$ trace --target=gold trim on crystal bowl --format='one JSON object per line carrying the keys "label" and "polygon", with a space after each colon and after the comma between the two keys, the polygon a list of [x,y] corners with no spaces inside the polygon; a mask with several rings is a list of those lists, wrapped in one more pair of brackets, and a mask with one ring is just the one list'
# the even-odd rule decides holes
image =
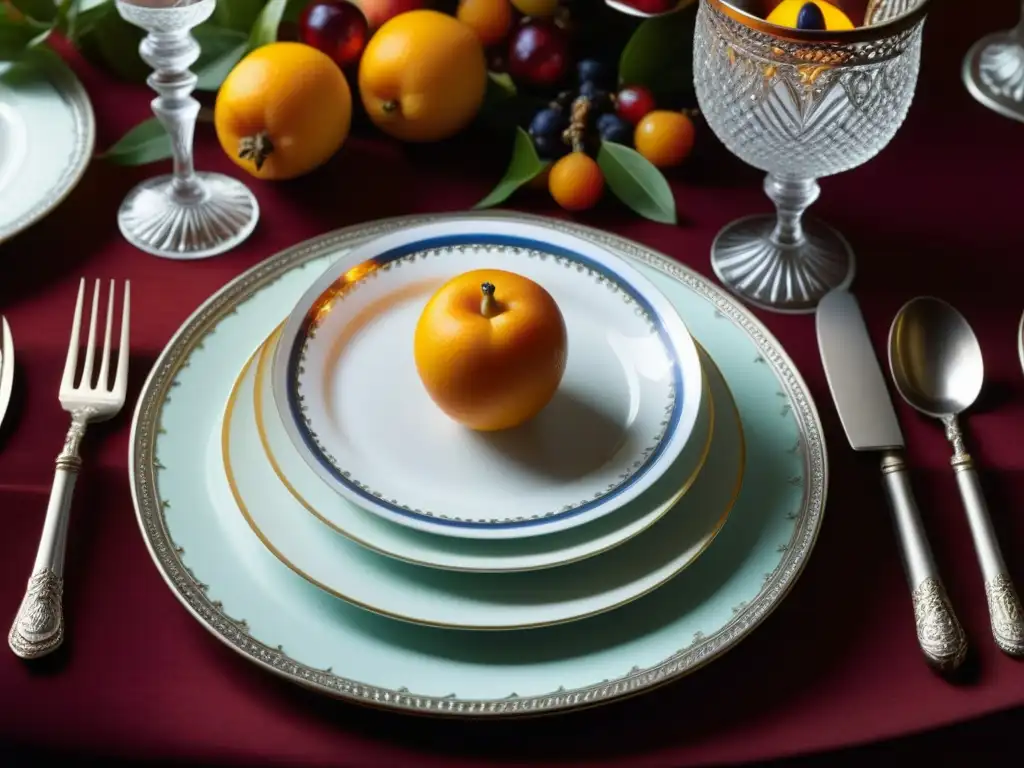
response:
{"label": "gold trim on crystal bowl", "polygon": [[[817,44],[830,43],[842,44],[878,42],[897,35],[912,28],[926,17],[932,0],[919,0],[916,6],[892,19],[876,24],[856,27],[851,30],[801,30],[769,23],[765,19],[747,12],[724,0],[699,0],[734,21],[761,34],[789,42]],[[877,0],[866,2],[865,19],[869,18],[873,12],[879,10]],[[915,0],[903,0],[908,4]]]}

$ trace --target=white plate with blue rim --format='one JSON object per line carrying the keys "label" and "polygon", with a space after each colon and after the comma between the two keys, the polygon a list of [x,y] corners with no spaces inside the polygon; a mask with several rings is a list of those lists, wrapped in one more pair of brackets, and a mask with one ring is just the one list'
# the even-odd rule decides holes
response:
{"label": "white plate with blue rim", "polygon": [[[461,573],[405,563],[374,553],[323,525],[306,511],[275,476],[252,429],[258,349],[242,368],[225,409],[220,448],[227,484],[239,511],[266,547],[290,569],[327,593],[381,615],[418,624],[462,630],[522,630],[570,622],[619,608],[654,590],[686,569],[708,548],[725,523],[742,484],[745,454],[742,424],[734,407],[726,406],[719,415],[719,429],[708,460],[687,494],[666,514],[641,534],[594,557],[555,568],[509,573]],[[713,398],[727,404],[732,400],[728,387],[709,359],[703,360]]]}
{"label": "white plate with blue rim", "polygon": [[242,449],[248,451],[251,445],[261,445],[264,456],[251,458],[290,493],[289,508],[296,503],[327,527],[373,551],[410,563],[449,570],[492,573],[534,570],[576,562],[600,554],[628,540],[650,527],[686,496],[708,459],[716,429],[715,408],[732,407],[731,402],[716,403],[707,387],[705,369],[705,391],[693,436],[675,462],[650,489],[616,512],[585,524],[547,535],[515,539],[470,539],[445,536],[397,525],[359,507],[338,494],[312,470],[294,448],[274,404],[270,386],[269,368],[280,334],[280,325],[260,347],[255,367],[253,418],[240,421]]}
{"label": "white plate with blue rim", "polygon": [[[650,488],[678,457],[691,438],[700,411],[703,383],[697,348],[680,315],[660,291],[625,260],[584,239],[535,224],[478,220],[412,227],[368,241],[331,266],[307,290],[287,318],[274,355],[271,382],[275,402],[293,445],[317,474],[344,498],[394,523],[453,537],[497,539],[520,538],[564,531],[620,509]],[[433,403],[418,376],[413,349],[414,330],[427,301],[447,280],[474,269],[499,269],[525,276],[547,290],[562,312],[569,340],[564,377],[550,403],[526,425],[493,433],[476,432],[453,421]]]}
{"label": "white plate with blue rim", "polygon": [[[462,718],[498,718],[552,713],[599,705],[652,690],[727,655],[781,604],[811,557],[823,520],[828,480],[826,443],[812,395],[784,349],[755,316],[709,280],[667,256],[620,237],[572,223],[525,215],[493,212],[405,217],[364,223],[301,243],[258,264],[206,300],[177,332],[155,362],[137,400],[128,457],[132,493],[141,533],[158,573],[198,626],[255,666],[325,695],[398,712]],[[378,615],[331,596],[291,570],[266,548],[238,510],[227,487],[220,455],[220,419],[234,383],[247,359],[323,270],[369,238],[411,225],[471,219],[537,224],[590,239],[630,260],[669,297],[722,373],[734,396],[746,437],[746,469],[739,498],[713,544],[690,567],[649,594],[614,611],[566,624],[523,631],[470,632],[423,626]],[[797,633],[807,627],[802,618],[789,616]]]}
{"label": "white plate with blue rim", "polygon": [[14,236],[41,219],[60,204],[81,179],[91,159],[95,138],[95,121],[90,101],[84,87],[64,62],[48,51],[39,51],[19,62],[0,62],[0,243]]}

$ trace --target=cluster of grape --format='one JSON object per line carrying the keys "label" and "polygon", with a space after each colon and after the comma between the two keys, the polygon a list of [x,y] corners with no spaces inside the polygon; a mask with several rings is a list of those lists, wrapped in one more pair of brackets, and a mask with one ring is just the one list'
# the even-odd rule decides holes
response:
{"label": "cluster of grape", "polygon": [[635,124],[654,107],[654,99],[646,89],[633,86],[614,93],[615,76],[610,67],[597,59],[584,59],[577,64],[578,85],[575,91],[563,91],[549,104],[534,115],[529,126],[529,132],[539,156],[545,159],[556,159],[574,150],[585,151],[592,150],[601,140],[632,146]]}

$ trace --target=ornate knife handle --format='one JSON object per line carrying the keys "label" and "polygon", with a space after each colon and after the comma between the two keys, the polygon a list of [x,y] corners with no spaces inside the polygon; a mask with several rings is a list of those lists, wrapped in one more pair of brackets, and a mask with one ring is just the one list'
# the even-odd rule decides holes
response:
{"label": "ornate knife handle", "polygon": [[905,461],[901,452],[889,451],[882,456],[881,469],[901,549],[905,571],[912,593],[918,641],[927,660],[933,667],[945,672],[954,670],[963,662],[967,651],[966,636],[952,608],[933,558],[911,487]]}
{"label": "ornate knife handle", "polygon": [[952,416],[944,419],[946,435],[954,450],[950,462],[956,476],[984,581],[992,631],[995,642],[1006,653],[1015,656],[1024,656],[1024,611],[1005,564],[996,536],[973,462],[965,447],[963,437],[956,418]]}
{"label": "ornate knife handle", "polygon": [[72,422],[67,434],[63,448],[56,460],[56,469],[37,555],[26,591],[9,633],[9,646],[16,655],[26,660],[44,656],[58,648],[64,640],[64,623],[62,603],[64,562],[67,532],[72,495],[81,463],[79,449],[91,412],[89,408],[72,413]]}

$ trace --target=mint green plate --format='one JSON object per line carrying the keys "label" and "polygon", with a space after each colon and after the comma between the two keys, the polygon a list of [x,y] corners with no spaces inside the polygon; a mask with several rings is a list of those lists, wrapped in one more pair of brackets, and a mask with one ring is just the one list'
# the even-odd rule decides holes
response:
{"label": "mint green plate", "polygon": [[[597,230],[532,216],[490,213],[388,219],[327,234],[274,256],[230,283],[189,318],[155,364],[136,407],[129,459],[132,489],[142,533],[159,570],[174,593],[205,628],[244,657],[295,682],[339,697],[401,711],[475,717],[539,714],[590,706],[642,691],[675,679],[716,658],[748,635],[783,598],[807,562],[821,523],[827,487],[827,460],[819,418],[805,384],[778,343],[752,315],[708,281],[666,257]],[[220,417],[240,369],[292,305],[327,266],[364,239],[411,224],[469,219],[538,224],[590,239],[627,258],[667,296],[724,375],[739,408],[747,443],[744,483],[727,523],[711,546],[694,564],[657,590],[623,607],[586,620],[532,630],[480,632],[419,626],[377,615],[324,593],[288,568],[266,549],[238,511],[222,472]]]}

